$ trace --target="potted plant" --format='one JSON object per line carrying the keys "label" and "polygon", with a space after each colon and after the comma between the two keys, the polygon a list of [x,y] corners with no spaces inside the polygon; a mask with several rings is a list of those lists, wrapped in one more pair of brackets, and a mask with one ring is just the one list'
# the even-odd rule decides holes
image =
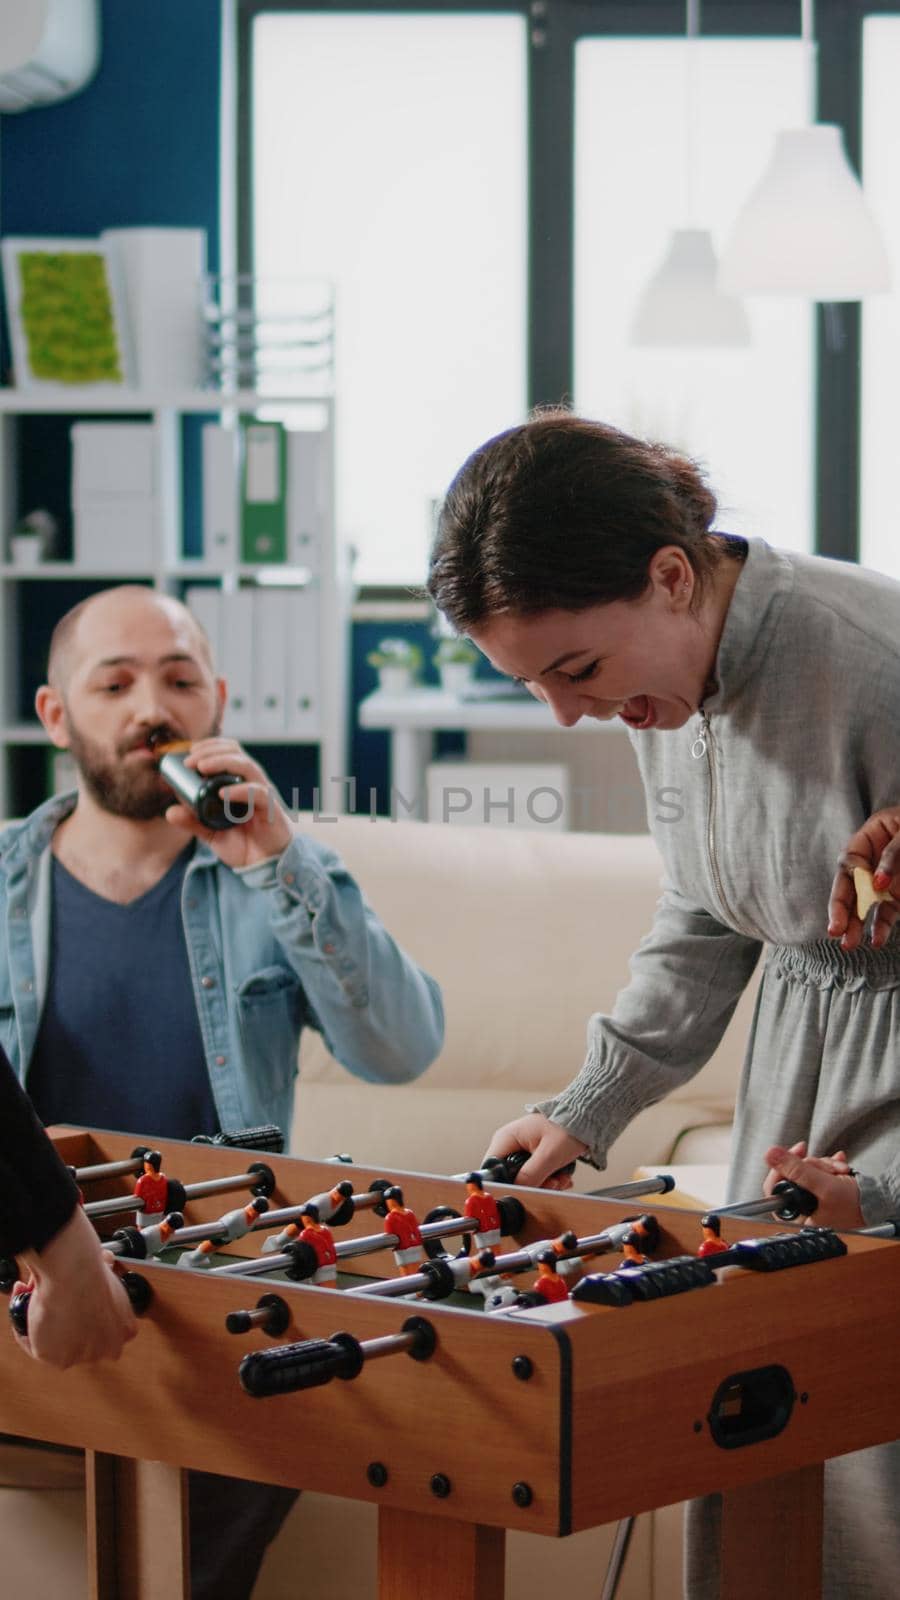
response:
{"label": "potted plant", "polygon": [[367,656],[368,664],[376,668],[379,674],[379,688],[387,694],[400,694],[408,692],[419,673],[422,663],[422,652],[418,645],[404,638],[381,639],[376,649]]}
{"label": "potted plant", "polygon": [[477,658],[477,650],[465,637],[448,637],[440,639],[433,657],[433,663],[439,669],[444,692],[458,694],[472,679]]}
{"label": "potted plant", "polygon": [[57,526],[55,518],[46,510],[36,510],[22,517],[10,536],[10,559],[15,566],[35,567],[45,558],[56,536]]}

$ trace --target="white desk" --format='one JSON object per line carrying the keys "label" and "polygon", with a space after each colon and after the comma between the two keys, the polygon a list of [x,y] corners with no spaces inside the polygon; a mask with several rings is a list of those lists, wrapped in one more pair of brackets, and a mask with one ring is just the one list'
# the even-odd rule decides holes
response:
{"label": "white desk", "polygon": [[[434,733],[438,731],[490,731],[546,733],[557,727],[548,706],[532,699],[463,700],[438,688],[417,688],[400,695],[388,695],[377,689],[362,700],[358,708],[359,725],[364,728],[387,730],[390,734],[391,782],[395,791],[411,804],[408,815],[423,817],[425,813],[426,768],[432,757]],[[619,722],[585,719],[584,726],[599,730],[622,729]]]}

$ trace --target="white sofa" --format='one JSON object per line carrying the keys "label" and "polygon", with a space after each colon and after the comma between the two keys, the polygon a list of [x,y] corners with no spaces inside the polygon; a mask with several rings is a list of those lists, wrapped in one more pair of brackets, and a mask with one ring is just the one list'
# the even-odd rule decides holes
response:
{"label": "white sofa", "polygon": [[[341,1151],[389,1170],[459,1173],[480,1159],[493,1128],[565,1083],[582,1062],[587,1016],[610,1007],[628,975],[628,957],[651,922],[661,874],[658,853],[647,835],[564,834],[348,818],[335,822],[306,818],[303,825],[337,849],[394,937],[442,984],[447,1019],[446,1044],[439,1061],[414,1085],[391,1089],[361,1084],[333,1062],[318,1039],[305,1040],[292,1146],[294,1153],[319,1158]],[[79,1458],[54,1458],[46,1470],[55,1486],[36,1493],[44,1470],[38,1453],[7,1450],[0,1463],[0,1512],[10,1593],[17,1592],[16,1577],[38,1592],[80,1598]],[[255,1595],[263,1600],[375,1600],[375,1513],[372,1507],[305,1493],[267,1557]],[[754,995],[745,996],[714,1059],[690,1084],[638,1117],[613,1148],[607,1180],[624,1181],[638,1165],[725,1160],[735,1089]],[[572,1592],[599,1593],[612,1530],[597,1530],[561,1542],[515,1534],[508,1539],[508,1592],[521,1600],[543,1600],[551,1583]],[[679,1600],[678,1513],[668,1512],[639,1519],[619,1600]],[[579,1187],[596,1187],[600,1181],[593,1169],[579,1166]]]}
{"label": "white sofa", "polygon": [[[628,959],[652,921],[661,875],[660,857],[650,836],[543,832],[501,827],[463,828],[416,822],[348,817],[333,823],[310,821],[311,832],[337,849],[378,913],[402,946],[442,984],[447,1037],[441,1057],[416,1084],[388,1090],[360,1083],[336,1065],[315,1034],[305,1039],[292,1145],[296,1154],[319,1157],[343,1150],[364,1161],[432,1172],[460,1172],[482,1155],[492,1129],[565,1084],[582,1064],[588,1015],[611,1009],[618,991],[628,980]],[[714,1059],[691,1083],[638,1117],[613,1148],[607,1173],[610,1183],[628,1178],[637,1164],[726,1159],[728,1134],[755,986],[746,994]],[[579,1166],[579,1186],[589,1188],[601,1182],[593,1168]]]}

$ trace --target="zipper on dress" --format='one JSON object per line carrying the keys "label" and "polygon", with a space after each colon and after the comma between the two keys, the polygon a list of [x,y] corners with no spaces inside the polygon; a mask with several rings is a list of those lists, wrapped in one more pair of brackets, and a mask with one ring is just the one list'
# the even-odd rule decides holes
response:
{"label": "zipper on dress", "polygon": [[709,716],[701,709],[699,714],[701,725],[700,732],[691,745],[692,758],[699,760],[706,756],[709,776],[709,795],[707,825],[707,844],[711,870],[717,894],[722,906],[734,925],[737,926],[724,891],[715,850],[715,831],[717,788],[715,753]]}

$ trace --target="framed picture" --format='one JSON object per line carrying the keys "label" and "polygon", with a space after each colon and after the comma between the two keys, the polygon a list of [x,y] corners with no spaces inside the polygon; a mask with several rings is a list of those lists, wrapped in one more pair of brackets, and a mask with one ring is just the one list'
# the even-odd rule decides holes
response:
{"label": "framed picture", "polygon": [[6,237],[2,242],[3,275],[16,387],[59,399],[76,389],[91,388],[91,394],[130,386],[133,381],[123,291],[115,255],[103,241],[96,239]]}

